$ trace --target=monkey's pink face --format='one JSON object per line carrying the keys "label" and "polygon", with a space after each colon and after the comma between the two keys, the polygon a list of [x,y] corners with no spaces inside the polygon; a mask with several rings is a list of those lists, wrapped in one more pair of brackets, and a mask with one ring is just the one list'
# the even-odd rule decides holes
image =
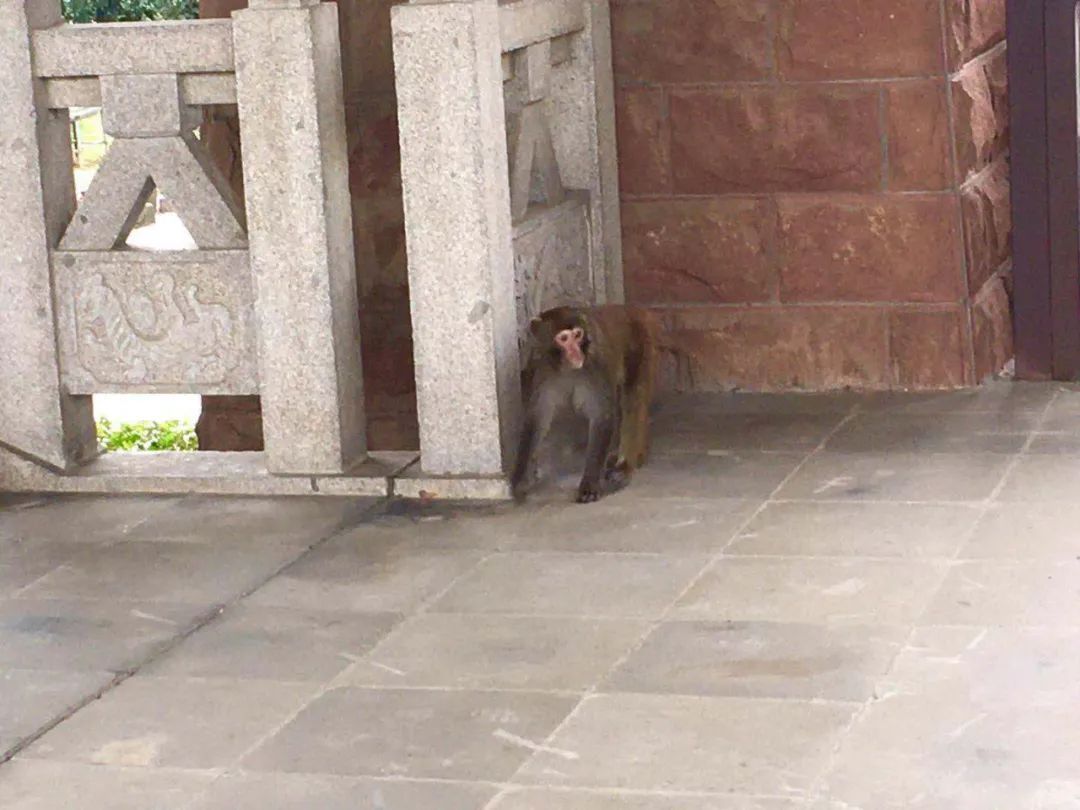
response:
{"label": "monkey's pink face", "polygon": [[575,369],[579,369],[583,367],[585,360],[583,344],[585,336],[583,328],[578,327],[562,330],[556,334],[554,340],[556,345],[559,349],[565,362]]}

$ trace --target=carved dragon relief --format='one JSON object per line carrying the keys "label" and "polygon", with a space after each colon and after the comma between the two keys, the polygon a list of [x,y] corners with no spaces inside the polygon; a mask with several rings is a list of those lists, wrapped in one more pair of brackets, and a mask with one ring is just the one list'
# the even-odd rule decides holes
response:
{"label": "carved dragon relief", "polygon": [[[192,131],[198,117],[181,107],[175,77],[129,77],[101,79],[106,128],[115,126],[113,143],[62,237],[54,262],[66,336],[64,372],[69,388],[80,393],[127,388],[206,391],[255,392],[253,305],[247,258],[243,207]],[[145,252],[125,249],[125,242],[145,201],[155,186],[167,195],[200,250]],[[155,124],[134,119],[125,107],[138,94],[154,96],[159,119],[163,110],[180,109],[180,114]]]}
{"label": "carved dragon relief", "polygon": [[226,387],[237,382],[234,376],[239,370],[245,376],[246,355],[250,352],[250,319],[238,310],[237,295],[212,274],[213,268],[195,265],[169,268],[149,264],[138,266],[120,264],[110,267],[104,265],[88,266],[71,287],[74,312],[74,341],[80,365],[98,383],[108,386],[195,386]]}

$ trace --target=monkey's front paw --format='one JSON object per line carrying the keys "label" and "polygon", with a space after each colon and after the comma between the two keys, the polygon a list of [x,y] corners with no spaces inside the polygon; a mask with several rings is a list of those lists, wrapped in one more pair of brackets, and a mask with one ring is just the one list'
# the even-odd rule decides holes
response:
{"label": "monkey's front paw", "polygon": [[600,487],[595,483],[583,483],[580,485],[577,496],[577,503],[592,503],[598,501],[601,496]]}
{"label": "monkey's front paw", "polygon": [[528,491],[527,487],[520,485],[514,485],[511,490],[512,497],[515,503],[520,504],[524,503],[527,497]]}

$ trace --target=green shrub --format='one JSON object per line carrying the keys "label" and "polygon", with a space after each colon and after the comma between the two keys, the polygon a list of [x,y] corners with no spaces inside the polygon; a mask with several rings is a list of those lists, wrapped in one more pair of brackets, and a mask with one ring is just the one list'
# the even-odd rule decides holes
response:
{"label": "green shrub", "polygon": [[193,427],[189,424],[177,421],[127,423],[114,426],[108,419],[101,418],[97,422],[97,439],[110,451],[194,451],[198,449],[198,442]]}
{"label": "green shrub", "polygon": [[74,23],[149,21],[198,18],[198,0],[63,0],[62,6],[65,19]]}

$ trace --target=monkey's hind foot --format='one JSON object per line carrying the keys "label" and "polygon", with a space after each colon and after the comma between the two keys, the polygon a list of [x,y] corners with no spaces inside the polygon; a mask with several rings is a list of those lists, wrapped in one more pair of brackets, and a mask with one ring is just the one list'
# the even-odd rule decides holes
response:
{"label": "monkey's hind foot", "polygon": [[593,503],[599,500],[603,496],[598,482],[582,482],[578,490],[576,501],[581,504]]}
{"label": "monkey's hind foot", "polygon": [[621,464],[610,468],[606,471],[605,478],[605,483],[609,494],[617,492],[629,485],[632,473],[624,464]]}

